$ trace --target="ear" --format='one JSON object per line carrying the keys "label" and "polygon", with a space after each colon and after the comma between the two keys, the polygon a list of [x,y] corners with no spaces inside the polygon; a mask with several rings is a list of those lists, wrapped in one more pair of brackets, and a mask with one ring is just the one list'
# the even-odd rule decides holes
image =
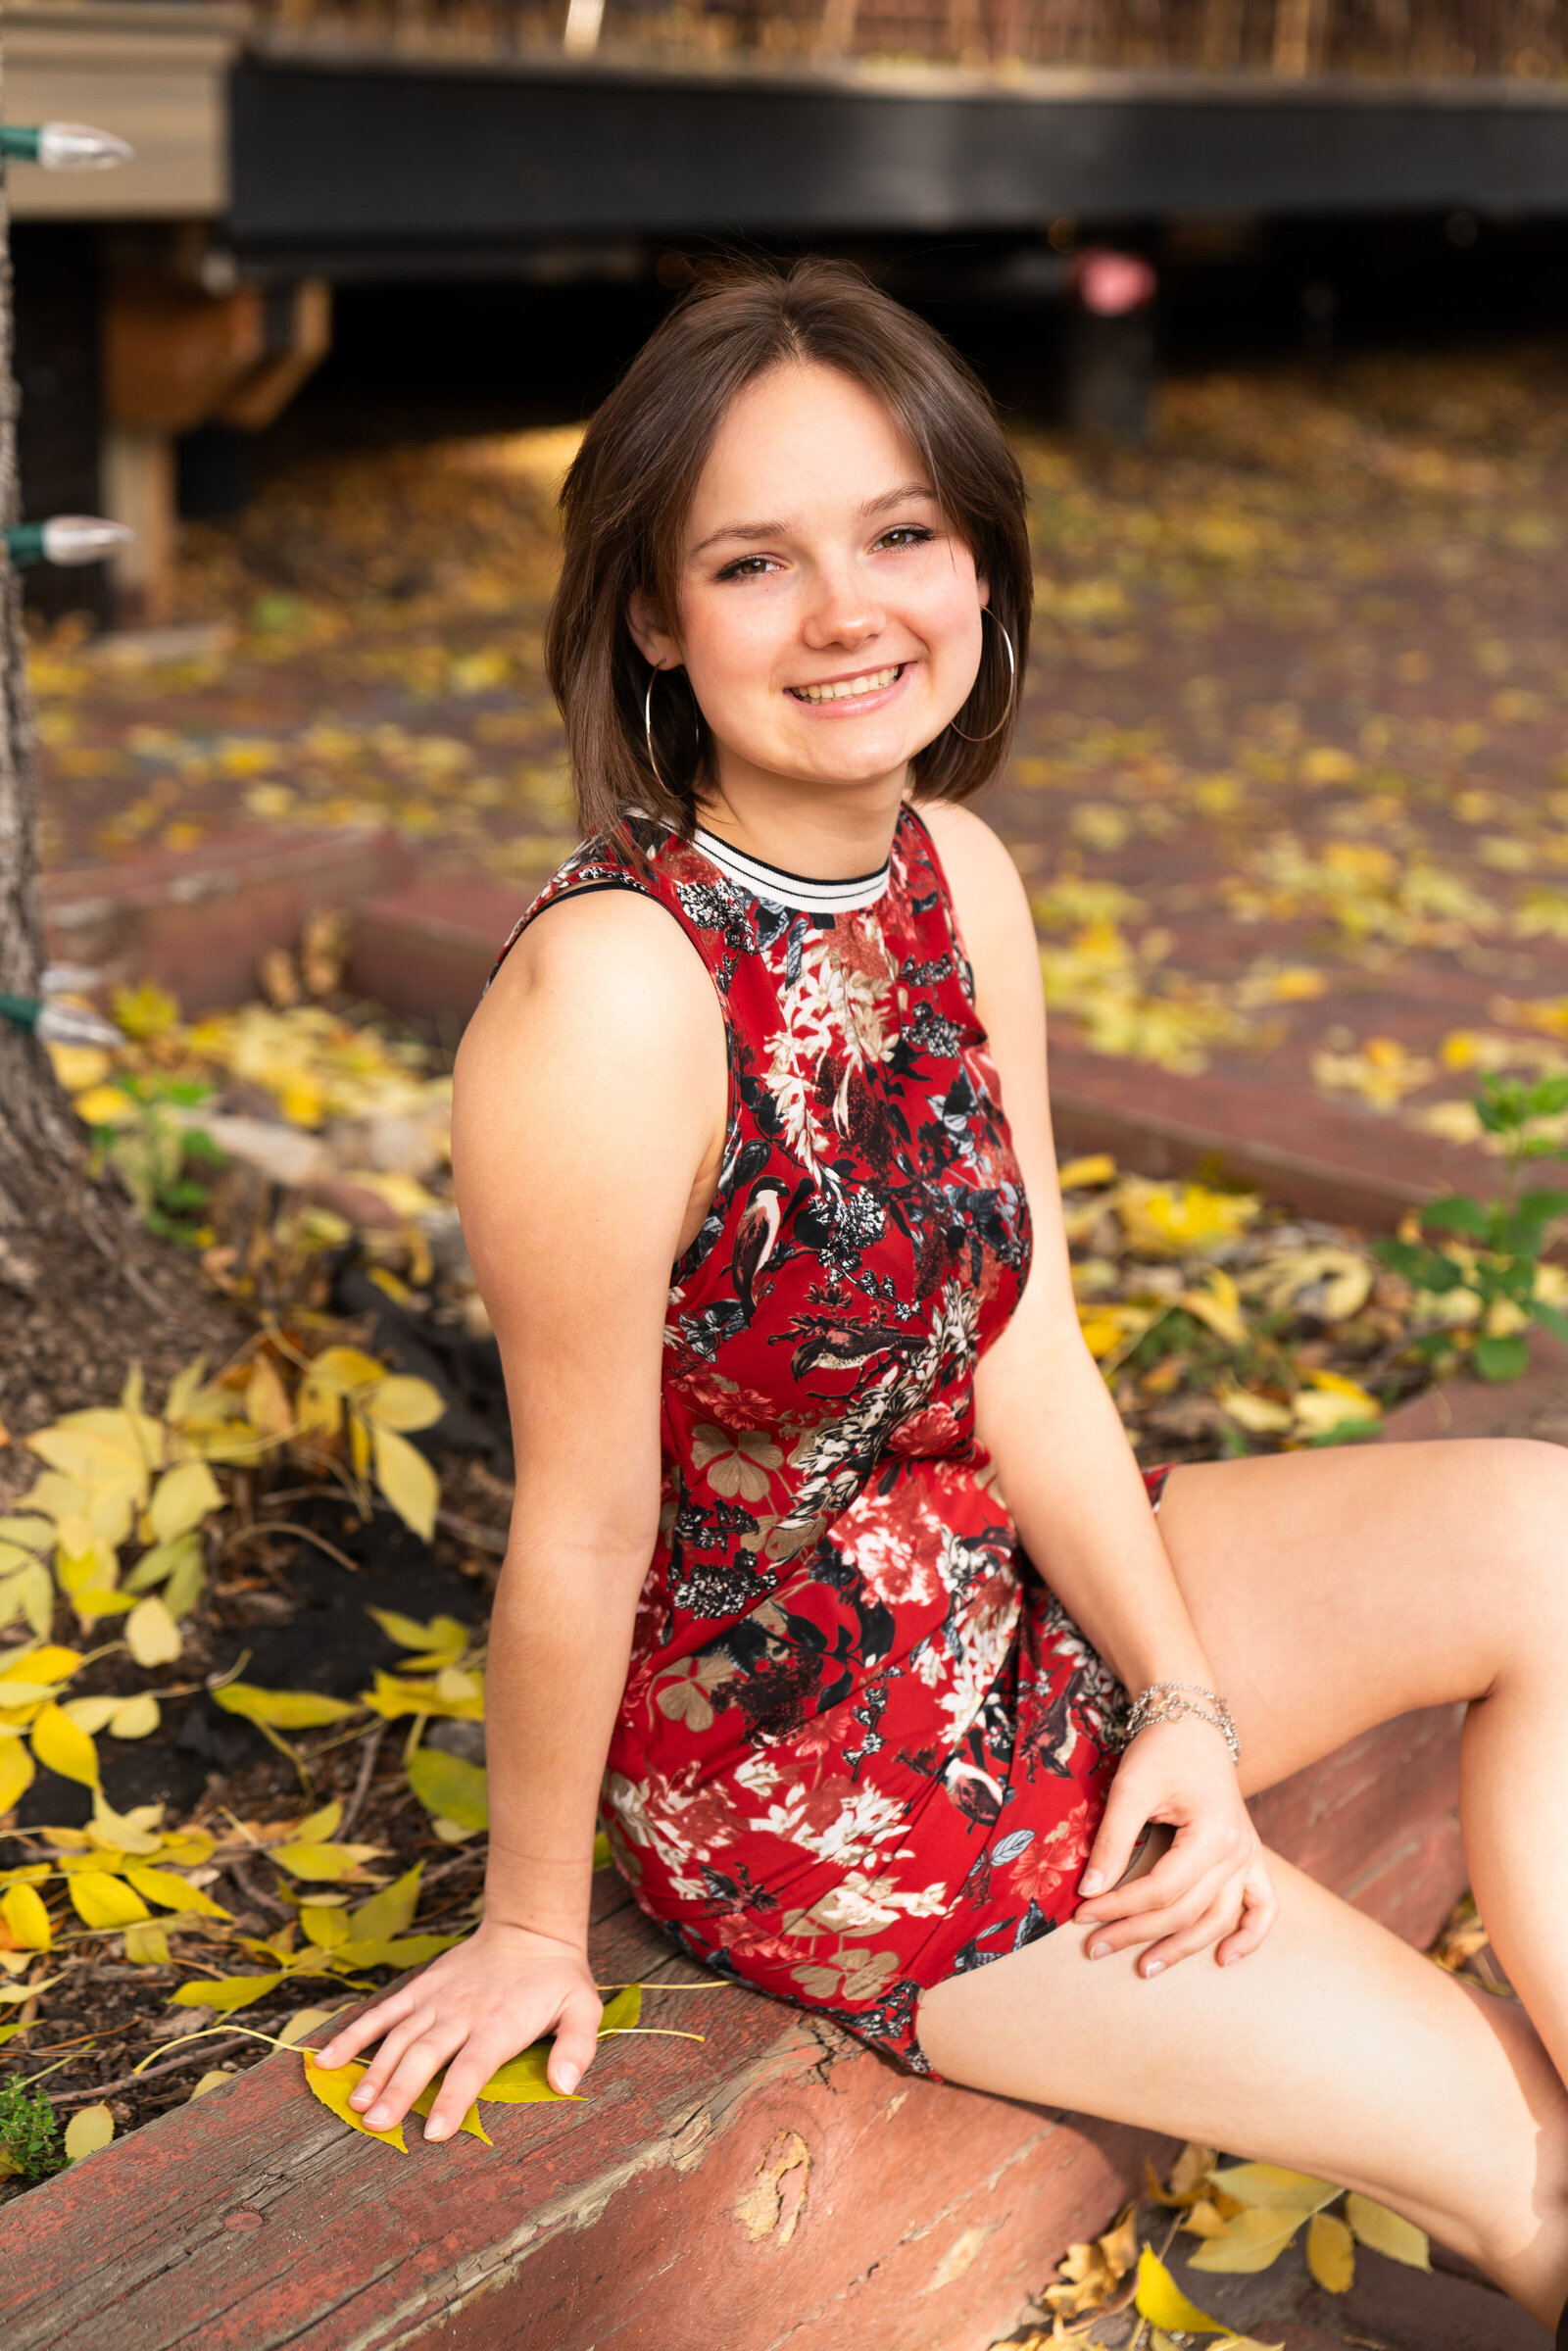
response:
{"label": "ear", "polygon": [[989,608],[990,600],[989,578],[985,575],[977,572],[976,581],[980,605],[983,610]]}
{"label": "ear", "polygon": [[643,588],[632,590],[626,606],[626,624],[635,644],[654,667],[662,669],[680,666],[681,658],[676,641],[659,616],[652,599]]}

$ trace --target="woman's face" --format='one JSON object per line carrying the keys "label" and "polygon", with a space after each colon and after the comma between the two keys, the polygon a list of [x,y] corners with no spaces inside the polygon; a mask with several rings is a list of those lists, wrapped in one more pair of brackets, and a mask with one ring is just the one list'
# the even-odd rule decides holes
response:
{"label": "woman's face", "polygon": [[663,667],[682,662],[716,748],[720,786],[740,781],[743,770],[842,786],[903,777],[907,762],[962,708],[978,672],[985,593],[972,558],[937,506],[919,459],[876,398],[849,376],[825,367],[789,365],[771,370],[735,399],[701,476],[689,518],[679,583],[678,636],[660,628],[646,605],[628,614],[642,651]]}

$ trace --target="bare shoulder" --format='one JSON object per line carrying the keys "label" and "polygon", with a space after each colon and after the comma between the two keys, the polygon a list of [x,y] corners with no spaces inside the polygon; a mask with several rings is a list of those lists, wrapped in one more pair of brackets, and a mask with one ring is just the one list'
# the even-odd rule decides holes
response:
{"label": "bare shoulder", "polygon": [[917,812],[930,832],[947,876],[959,928],[984,994],[985,981],[1018,965],[1021,955],[1033,963],[1034,929],[1024,885],[1007,848],[984,820],[965,807],[935,803],[918,807]]}
{"label": "bare shoulder", "polygon": [[592,1037],[598,1057],[609,1062],[662,1047],[678,1060],[683,1050],[722,1036],[722,1021],[710,978],[678,922],[657,902],[632,889],[612,888],[564,897],[540,912],[512,949],[466,1033],[459,1061],[471,1067],[557,1037],[564,1047]]}

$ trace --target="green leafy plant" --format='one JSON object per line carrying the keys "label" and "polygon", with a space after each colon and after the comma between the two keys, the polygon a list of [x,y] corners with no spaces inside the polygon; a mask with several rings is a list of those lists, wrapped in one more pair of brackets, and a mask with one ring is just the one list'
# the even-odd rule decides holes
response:
{"label": "green leafy plant", "polygon": [[49,2100],[42,2090],[30,2090],[24,2082],[10,2082],[0,2087],[0,2170],[35,2182],[64,2168],[67,2158],[60,2143],[60,2128]]}
{"label": "green leafy plant", "polygon": [[123,1097],[129,1108],[123,1117],[91,1126],[95,1161],[115,1166],[148,1228],[163,1238],[192,1246],[199,1242],[208,1200],[207,1187],[191,1172],[197,1167],[215,1169],[223,1164],[224,1154],[205,1129],[191,1122],[190,1113],[211,1098],[214,1088],[201,1081],[122,1071],[112,1089]]}
{"label": "green leafy plant", "polygon": [[[1421,1291],[1439,1298],[1465,1290],[1479,1301],[1470,1360],[1479,1377],[1494,1382],[1512,1381],[1524,1372],[1530,1359],[1526,1332],[1534,1324],[1568,1342],[1568,1316],[1540,1294],[1542,1256],[1548,1227],[1568,1212],[1568,1191],[1519,1189],[1526,1162],[1545,1156],[1568,1156],[1568,1144],[1543,1126],[1568,1112],[1568,1077],[1547,1077],[1529,1084],[1510,1076],[1492,1076],[1473,1099],[1483,1129],[1502,1141],[1506,1176],[1500,1197],[1485,1203],[1463,1194],[1436,1200],[1419,1212],[1423,1228],[1455,1238],[1447,1244],[1401,1238],[1375,1244],[1378,1256]],[[1455,1345],[1453,1329],[1427,1334],[1413,1344],[1431,1355]]]}

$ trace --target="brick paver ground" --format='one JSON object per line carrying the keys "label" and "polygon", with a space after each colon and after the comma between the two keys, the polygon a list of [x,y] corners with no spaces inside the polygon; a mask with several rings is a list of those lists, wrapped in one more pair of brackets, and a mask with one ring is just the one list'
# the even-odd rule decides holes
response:
{"label": "brick paver ground", "polygon": [[[1327,375],[1298,368],[1179,380],[1166,389],[1155,448],[1106,456],[1028,432],[1019,438],[1033,504],[1041,592],[1034,651],[1016,753],[989,807],[1032,882],[1060,1037],[1120,1056],[1130,1095],[1150,1062],[1245,1083],[1263,1129],[1270,1109],[1308,1092],[1363,1117],[1459,1136],[1477,1065],[1568,1063],[1568,347],[1535,347],[1501,354],[1365,360]],[[207,646],[141,667],[56,639],[37,661],[46,754],[46,856],[59,867],[189,845],[237,823],[391,821],[416,848],[424,876],[479,874],[526,895],[572,840],[558,722],[540,672],[540,630],[556,563],[549,511],[570,430],[313,456],[304,412],[292,455],[236,525],[188,531],[178,617],[216,630]]]}

